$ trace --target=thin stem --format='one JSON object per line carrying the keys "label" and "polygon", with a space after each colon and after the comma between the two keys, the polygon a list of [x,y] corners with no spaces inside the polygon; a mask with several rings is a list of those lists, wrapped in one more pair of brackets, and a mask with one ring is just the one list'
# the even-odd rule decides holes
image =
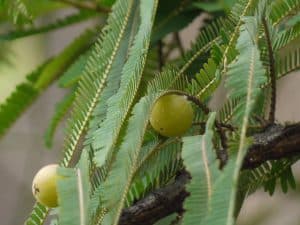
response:
{"label": "thin stem", "polygon": [[221,140],[222,149],[217,150],[217,157],[219,158],[220,162],[220,169],[221,169],[225,166],[228,159],[228,155],[227,151],[228,147],[227,142],[227,138],[224,130],[222,126],[216,120],[215,125],[217,129],[218,134],[219,132],[220,142]]}
{"label": "thin stem", "polygon": [[175,91],[171,91],[168,93],[173,93],[179,95],[186,96],[187,100],[191,101],[199,107],[205,114],[209,114],[210,110],[203,102],[196,97],[188,94],[188,93],[181,91],[173,90]]}
{"label": "thin stem", "polygon": [[[217,125],[222,128],[224,128],[230,131],[235,131],[233,130],[237,129],[230,124],[228,124],[216,121],[216,125]],[[204,128],[205,128],[206,124],[206,122],[194,122],[193,125],[198,125]]]}
{"label": "thin stem", "polygon": [[180,36],[178,32],[175,32],[174,35],[175,41],[177,42],[178,48],[182,57],[184,56],[184,50],[183,45],[181,41]]}
{"label": "thin stem", "polygon": [[267,23],[266,19],[263,16],[262,22],[265,34],[268,47],[268,53],[270,66],[269,64],[269,71],[271,83],[271,99],[269,116],[268,121],[270,123],[274,123],[275,121],[276,100],[276,81],[275,62],[274,55],[272,47],[271,39],[270,34]]}
{"label": "thin stem", "polygon": [[159,69],[160,73],[162,71],[162,67],[163,67],[165,62],[164,62],[163,47],[164,45],[162,40],[159,40],[158,43],[158,49],[159,65]]}
{"label": "thin stem", "polygon": [[101,7],[95,3],[91,2],[81,2],[73,0],[56,0],[54,1],[59,1],[66,4],[73,6],[79,9],[84,9],[91,10],[103,13],[109,13],[110,11],[110,9],[102,7]]}

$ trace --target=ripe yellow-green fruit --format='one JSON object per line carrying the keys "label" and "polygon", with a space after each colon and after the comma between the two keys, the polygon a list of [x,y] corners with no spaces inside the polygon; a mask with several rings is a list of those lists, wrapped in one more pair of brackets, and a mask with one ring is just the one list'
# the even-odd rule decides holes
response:
{"label": "ripe yellow-green fruit", "polygon": [[152,110],[150,117],[150,123],[155,130],[162,135],[168,137],[180,136],[184,134],[188,130],[192,124],[193,118],[194,116],[193,109],[190,102],[187,100],[186,96],[179,95],[173,94],[169,94],[161,97],[156,101]]}
{"label": "ripe yellow-green fruit", "polygon": [[51,164],[46,166],[45,166],[38,171],[33,180],[32,186],[32,190],[33,194],[37,201],[46,206],[51,208],[59,206],[58,205],[57,195],[56,184],[57,180],[59,177],[56,171],[59,165],[55,164]]}

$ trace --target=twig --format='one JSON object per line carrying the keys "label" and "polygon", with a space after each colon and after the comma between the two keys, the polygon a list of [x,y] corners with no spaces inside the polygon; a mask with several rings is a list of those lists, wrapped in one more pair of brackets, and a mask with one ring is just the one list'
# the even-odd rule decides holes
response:
{"label": "twig", "polygon": [[188,94],[188,93],[181,91],[175,90],[173,90],[168,93],[179,95],[185,96],[187,99],[188,100],[192,102],[198,106],[205,114],[208,114],[210,111],[210,109],[200,100],[196,97]]}
{"label": "twig", "polygon": [[162,71],[162,67],[163,67],[165,62],[164,62],[163,47],[163,42],[164,41],[160,40],[158,42],[158,49],[159,65],[159,69],[160,73]]}
{"label": "twig", "polygon": [[228,147],[227,142],[227,138],[225,132],[220,124],[219,124],[216,120],[215,125],[219,134],[222,147],[221,149],[217,150],[217,156],[220,161],[220,169],[221,169],[225,166],[228,159],[228,153],[227,151]]}
{"label": "twig", "polygon": [[[237,128],[234,127],[230,124],[220,122],[216,121],[216,124],[221,127],[230,130],[228,131],[233,131]],[[203,128],[205,128],[206,124],[206,122],[193,122],[193,125],[198,125],[202,127]]]}
{"label": "twig", "polygon": [[194,96],[186,94],[185,96],[186,96],[189,101],[191,101],[201,108],[205,114],[208,114],[210,111],[210,109],[200,100]]}
{"label": "twig", "polygon": [[84,9],[91,10],[103,13],[109,13],[110,11],[110,9],[102,7],[101,7],[95,3],[89,2],[81,2],[74,0],[56,0],[54,1],[59,1],[66,4],[73,6],[79,9]]}
{"label": "twig", "polygon": [[184,50],[183,45],[180,38],[179,32],[175,32],[174,34],[174,38],[177,43],[178,47],[181,57],[185,56],[184,55]]}
{"label": "twig", "polygon": [[276,79],[275,62],[274,55],[272,47],[271,39],[267,23],[265,17],[263,17],[262,22],[265,34],[268,47],[268,53],[270,66],[269,64],[269,71],[271,83],[271,100],[269,116],[268,121],[272,125],[275,121],[276,100]]}

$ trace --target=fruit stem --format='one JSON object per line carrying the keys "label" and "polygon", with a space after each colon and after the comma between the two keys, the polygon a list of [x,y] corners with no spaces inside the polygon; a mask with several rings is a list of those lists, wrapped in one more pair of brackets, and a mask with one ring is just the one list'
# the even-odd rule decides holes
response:
{"label": "fruit stem", "polygon": [[210,110],[203,102],[196,97],[192,95],[190,95],[187,93],[182,91],[174,90],[175,91],[171,91],[171,93],[184,96],[188,99],[186,100],[188,100],[192,102],[200,108],[205,114],[209,114]]}

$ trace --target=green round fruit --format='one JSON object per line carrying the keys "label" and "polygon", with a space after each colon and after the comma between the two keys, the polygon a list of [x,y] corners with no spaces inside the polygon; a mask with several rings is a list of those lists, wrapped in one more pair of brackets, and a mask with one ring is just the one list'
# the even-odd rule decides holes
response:
{"label": "green round fruit", "polygon": [[170,95],[165,95],[159,98],[154,105],[150,117],[150,123],[155,130],[162,135],[168,137],[181,136],[191,127],[194,115],[192,106],[185,96],[173,94],[168,94]]}
{"label": "green round fruit", "polygon": [[46,166],[45,166],[38,171],[33,180],[32,186],[32,190],[33,194],[37,201],[44,205],[48,207],[57,207],[58,205],[57,195],[56,184],[58,177],[56,170],[57,170],[58,166],[57,164],[51,164]]}

